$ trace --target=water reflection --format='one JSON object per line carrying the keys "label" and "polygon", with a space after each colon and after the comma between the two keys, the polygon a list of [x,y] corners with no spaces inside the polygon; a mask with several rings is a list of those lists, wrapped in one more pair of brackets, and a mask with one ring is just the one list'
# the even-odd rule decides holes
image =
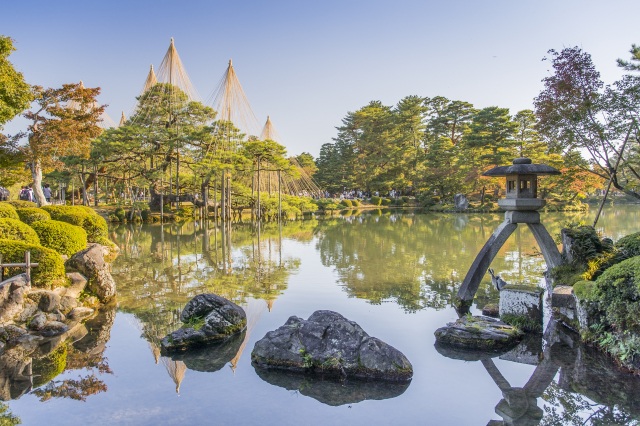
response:
{"label": "water reflection", "polygon": [[[544,336],[545,347],[543,351],[543,335],[533,335],[509,352],[502,354],[457,350],[441,346],[436,348],[440,354],[447,357],[467,361],[480,361],[486,371],[501,392],[503,397],[495,407],[495,412],[502,420],[491,420],[488,425],[523,426],[545,425],[628,424],[640,415],[640,403],[635,396],[640,392],[640,381],[635,377],[622,371],[606,356],[580,343],[578,335],[554,321],[550,321]],[[522,387],[513,386],[503,375],[492,359],[499,356],[500,360],[537,365],[530,377]],[[553,380],[559,372],[559,379],[557,383]]]}

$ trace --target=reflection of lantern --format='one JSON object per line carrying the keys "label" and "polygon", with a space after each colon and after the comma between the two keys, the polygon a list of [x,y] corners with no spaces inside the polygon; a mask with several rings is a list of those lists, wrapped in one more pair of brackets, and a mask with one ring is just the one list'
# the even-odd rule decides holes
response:
{"label": "reflection of lantern", "polygon": [[533,164],[529,158],[518,158],[513,161],[513,165],[507,166],[498,166],[484,173],[483,176],[506,176],[506,198],[498,200],[498,203],[501,208],[507,211],[534,211],[539,209],[545,205],[545,201],[537,198],[537,175],[557,175],[561,173],[558,170],[550,166],[539,164]]}
{"label": "reflection of lantern", "polygon": [[505,220],[494,232],[480,251],[469,270],[458,292],[458,296],[462,308],[468,308],[473,299],[481,281],[495,256],[519,223],[526,224],[533,234],[541,250],[548,268],[556,267],[562,263],[560,254],[555,243],[544,226],[540,222],[540,215],[537,211],[545,205],[545,201],[537,197],[537,175],[556,175],[561,173],[556,169],[547,165],[533,164],[529,158],[518,158],[513,161],[513,165],[496,167],[484,173],[484,176],[506,176],[507,197],[499,200],[498,205],[505,211]]}

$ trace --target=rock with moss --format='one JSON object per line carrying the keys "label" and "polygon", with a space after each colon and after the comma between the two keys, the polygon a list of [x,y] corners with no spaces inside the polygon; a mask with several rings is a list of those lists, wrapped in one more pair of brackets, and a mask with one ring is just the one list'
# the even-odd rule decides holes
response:
{"label": "rock with moss", "polygon": [[116,285],[110,272],[110,267],[104,258],[104,248],[98,244],[90,244],[87,248],[73,255],[66,263],[67,269],[78,271],[88,279],[87,287],[90,292],[97,296],[102,303],[110,302],[116,295]]}
{"label": "rock with moss", "polygon": [[444,327],[439,328],[435,332],[436,340],[439,344],[451,346],[456,348],[472,350],[476,349],[484,351],[489,350],[504,350],[514,346],[523,338],[523,332],[517,328],[499,320],[487,317],[480,317],[467,315],[460,318],[456,321],[448,324]]}
{"label": "rock with moss", "polygon": [[169,334],[161,341],[161,350],[166,353],[181,351],[209,344],[223,341],[243,331],[246,327],[246,314],[242,308],[234,303],[220,296],[213,294],[201,294],[196,296],[187,303],[181,314],[181,319],[184,324],[181,328]]}
{"label": "rock with moss", "polygon": [[411,363],[401,352],[381,340],[370,336],[356,323],[333,311],[316,311],[306,320],[292,315],[282,327],[268,333],[256,343],[251,355],[253,365],[258,368],[287,370],[296,372],[358,378],[405,382],[412,378],[413,370]]}

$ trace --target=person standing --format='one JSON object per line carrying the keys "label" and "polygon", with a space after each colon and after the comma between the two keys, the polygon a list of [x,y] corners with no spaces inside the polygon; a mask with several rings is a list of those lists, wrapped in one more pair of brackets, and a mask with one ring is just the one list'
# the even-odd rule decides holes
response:
{"label": "person standing", "polygon": [[43,193],[46,201],[49,203],[51,202],[51,189],[49,184],[45,184],[43,188]]}
{"label": "person standing", "polygon": [[28,201],[35,202],[35,198],[32,186],[30,184],[28,187]]}

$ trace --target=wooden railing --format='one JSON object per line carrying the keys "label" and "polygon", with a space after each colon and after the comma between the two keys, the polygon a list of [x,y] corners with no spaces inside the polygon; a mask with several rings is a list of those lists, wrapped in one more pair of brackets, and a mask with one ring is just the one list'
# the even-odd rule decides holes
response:
{"label": "wooden railing", "polygon": [[4,268],[11,267],[21,267],[26,269],[26,277],[28,282],[31,283],[31,268],[40,266],[38,265],[40,264],[31,262],[31,258],[30,251],[26,251],[24,257],[25,260],[24,263],[2,263],[2,256],[0,253],[0,282],[4,281]]}

